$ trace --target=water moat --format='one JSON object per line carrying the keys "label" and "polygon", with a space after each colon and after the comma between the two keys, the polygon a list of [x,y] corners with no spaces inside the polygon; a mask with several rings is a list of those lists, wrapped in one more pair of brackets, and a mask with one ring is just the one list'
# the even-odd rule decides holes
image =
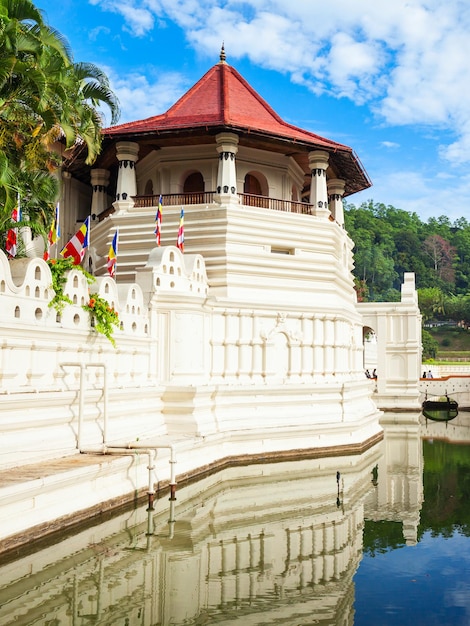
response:
{"label": "water moat", "polygon": [[470,616],[470,413],[462,412],[448,423],[416,422],[416,414],[385,414],[383,441],[361,454],[230,468],[178,489],[175,501],[162,496],[149,511],[144,501],[105,520],[92,520],[64,536],[58,535],[46,546],[31,545],[14,555],[6,554],[0,559],[0,623],[4,626],[40,626],[136,625],[265,624],[344,626],[469,625]]}

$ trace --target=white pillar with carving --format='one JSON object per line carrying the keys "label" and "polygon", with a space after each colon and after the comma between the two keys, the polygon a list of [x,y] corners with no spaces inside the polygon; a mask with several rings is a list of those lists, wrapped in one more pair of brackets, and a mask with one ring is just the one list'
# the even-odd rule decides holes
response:
{"label": "white pillar with carving", "polygon": [[326,176],[326,172],[328,167],[329,155],[326,151],[317,150],[309,153],[308,157],[311,174],[310,202],[314,207],[315,216],[328,218],[330,214],[328,207],[328,196]]}
{"label": "white pillar with carving", "polygon": [[237,135],[233,133],[220,133],[216,135],[217,151],[219,154],[219,158],[217,182],[217,195],[221,203],[238,203],[236,176],[236,166],[235,157],[238,151],[238,145],[239,139]]}
{"label": "white pillar with carving", "polygon": [[327,181],[327,186],[329,201],[329,208],[333,218],[340,226],[344,227],[344,221],[343,198],[345,187],[345,181],[340,179],[332,179]]}
{"label": "white pillar with carving", "polygon": [[116,199],[113,205],[117,212],[125,212],[134,206],[133,197],[137,194],[137,190],[135,164],[138,159],[139,145],[134,142],[123,141],[116,144],[116,155],[119,162],[119,167],[116,192]]}
{"label": "white pillar with carving", "polygon": [[92,196],[91,215],[94,216],[98,216],[108,208],[107,189],[109,182],[110,174],[108,170],[99,168],[95,168],[90,170],[92,188],[93,192]]}

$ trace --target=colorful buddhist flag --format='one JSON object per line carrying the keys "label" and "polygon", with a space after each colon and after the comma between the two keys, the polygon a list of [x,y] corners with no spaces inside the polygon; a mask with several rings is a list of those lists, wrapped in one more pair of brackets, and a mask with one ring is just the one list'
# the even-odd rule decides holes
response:
{"label": "colorful buddhist flag", "polygon": [[59,204],[57,204],[54,217],[48,236],[47,244],[46,249],[43,256],[44,260],[48,260],[50,257],[50,250],[52,245],[56,244],[60,237],[59,212]]}
{"label": "colorful buddhist flag", "polygon": [[116,230],[108,253],[107,267],[109,275],[114,279],[116,274],[116,270],[118,247],[118,230]]}
{"label": "colorful buddhist flag", "polygon": [[[16,256],[18,249],[18,228],[10,228],[7,233],[5,248],[8,255],[12,258]],[[21,219],[20,198],[18,193],[17,207],[13,209],[11,217],[12,222],[18,223]]]}
{"label": "colorful buddhist flag", "polygon": [[86,249],[89,245],[90,220],[90,216],[86,218],[86,219],[77,233],[73,236],[62,250],[61,255],[65,257],[72,257],[75,265],[79,265],[82,261],[84,257]]}
{"label": "colorful buddhist flag", "polygon": [[160,246],[161,236],[162,214],[162,195],[160,195],[159,198],[159,202],[156,215],[155,222],[155,233],[157,245]]}
{"label": "colorful buddhist flag", "polygon": [[181,209],[179,226],[177,240],[177,246],[183,253],[184,251],[184,211],[183,206]]}

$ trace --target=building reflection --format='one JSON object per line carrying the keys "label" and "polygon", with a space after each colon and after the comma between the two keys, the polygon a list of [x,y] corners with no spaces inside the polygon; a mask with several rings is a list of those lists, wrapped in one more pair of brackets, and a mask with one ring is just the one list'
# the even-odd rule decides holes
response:
{"label": "building reflection", "polygon": [[145,511],[145,505],[112,518],[101,524],[84,528],[46,548],[11,559],[0,567],[0,622],[3,626],[39,624],[43,626],[142,625],[224,624],[240,618],[244,623],[311,624],[351,626],[354,622],[354,576],[362,555],[362,532],[365,519],[400,521],[407,544],[416,543],[423,492],[422,428],[414,415],[384,415],[384,440],[363,454],[230,468],[179,489],[176,501],[157,500],[154,511]]}
{"label": "building reflection", "polygon": [[417,544],[418,528],[420,517],[420,512],[423,499],[423,458],[421,434],[421,428],[416,413],[408,414],[404,413],[398,414],[386,413],[382,419],[381,423],[384,429],[383,452],[377,465],[373,472],[376,488],[370,491],[365,504],[365,515],[367,519],[374,521],[390,521],[402,523],[404,540],[407,545]]}

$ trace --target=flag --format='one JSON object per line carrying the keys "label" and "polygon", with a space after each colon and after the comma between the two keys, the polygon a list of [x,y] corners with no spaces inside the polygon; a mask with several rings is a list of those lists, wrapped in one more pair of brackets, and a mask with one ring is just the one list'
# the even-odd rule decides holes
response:
{"label": "flag", "polygon": [[72,257],[74,261],[74,265],[79,265],[82,261],[84,257],[86,249],[89,245],[90,216],[88,216],[77,233],[73,236],[62,250],[60,254],[66,258],[68,257]]}
{"label": "flag", "polygon": [[[10,257],[15,257],[17,253],[18,233],[18,228],[10,228],[7,233],[6,242],[5,248]],[[21,220],[20,198],[18,193],[17,207],[13,209],[11,217],[12,221],[17,223]]]}
{"label": "flag", "polygon": [[160,246],[161,235],[162,213],[162,197],[160,194],[159,198],[159,202],[155,220],[155,233],[157,245]]}
{"label": "flag", "polygon": [[183,253],[184,251],[184,211],[183,206],[181,209],[179,226],[177,240],[177,246]]}
{"label": "flag", "polygon": [[44,260],[48,260],[50,257],[50,249],[60,238],[59,213],[59,204],[57,204],[55,211],[55,215],[53,220],[49,231],[46,249],[43,256]]}
{"label": "flag", "polygon": [[118,246],[118,230],[116,230],[108,253],[107,267],[109,275],[114,279],[116,274],[116,269]]}

